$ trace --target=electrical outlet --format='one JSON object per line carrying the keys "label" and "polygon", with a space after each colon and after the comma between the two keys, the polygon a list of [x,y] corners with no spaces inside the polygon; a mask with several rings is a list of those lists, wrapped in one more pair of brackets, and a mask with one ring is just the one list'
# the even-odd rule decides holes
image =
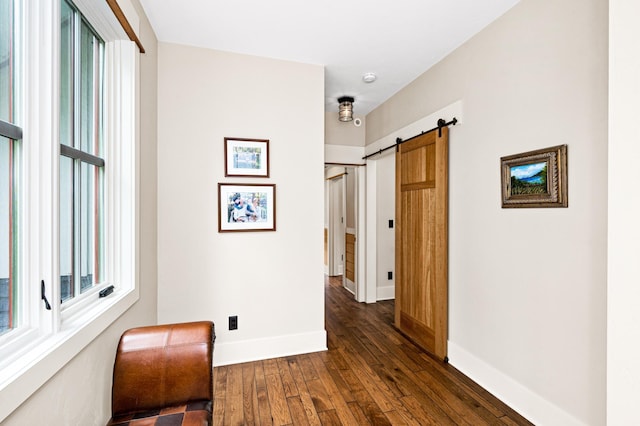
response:
{"label": "electrical outlet", "polygon": [[238,326],[238,317],[236,316],[230,316],[229,319],[229,330],[237,330]]}
{"label": "electrical outlet", "polygon": [[392,280],[393,279],[393,275],[392,271],[389,271],[388,274],[388,280]]}

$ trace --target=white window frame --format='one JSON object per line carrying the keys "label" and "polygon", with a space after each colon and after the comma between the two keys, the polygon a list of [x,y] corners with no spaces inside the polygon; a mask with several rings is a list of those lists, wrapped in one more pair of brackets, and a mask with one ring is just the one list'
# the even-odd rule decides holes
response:
{"label": "white window frame", "polygon": [[[106,280],[102,280],[98,283],[92,283],[91,287],[86,289],[84,292],[80,291],[76,292],[80,288],[74,288],[74,295],[62,303],[61,314],[64,322],[66,318],[72,317],[77,313],[82,313],[87,307],[95,302],[98,292],[112,284],[112,283]],[[75,87],[74,92],[75,96],[72,102],[72,106],[70,112],[74,117],[74,123],[78,124],[78,115],[79,97],[77,92],[78,86],[78,79],[83,77],[79,74],[74,73],[78,71],[80,59],[78,51],[75,51],[72,63],[74,67],[74,72],[73,71]],[[60,152],[58,159],[65,158],[71,159],[74,172],[79,172],[76,168],[76,158],[65,156]],[[76,47],[80,44],[76,37],[80,37],[80,28],[74,26],[75,31],[73,35]],[[70,254],[73,259],[81,252],[81,248],[76,246],[77,240],[74,243],[74,252]],[[79,138],[74,128],[73,133],[72,140],[79,144]],[[104,74],[104,70],[101,70],[102,77],[101,82],[106,84],[106,75]],[[75,276],[74,287],[80,282],[81,278],[80,276]],[[61,284],[58,280],[54,284],[61,292]],[[80,188],[75,188],[74,197],[76,197],[81,190]],[[102,153],[96,157],[104,160],[107,156]],[[82,151],[79,146],[74,146],[70,148]],[[78,23],[85,20],[84,18],[74,20]],[[106,60],[106,42],[105,47],[104,57]],[[102,106],[106,106],[105,100],[103,99]],[[83,164],[90,164],[83,160],[82,159]],[[73,3],[73,0],[66,0],[70,3]],[[104,270],[105,276],[108,271]],[[74,7],[74,18],[76,12]],[[103,215],[107,212],[102,211]],[[79,271],[73,271],[74,274]],[[61,70],[59,66],[57,70]],[[65,0],[60,0],[61,3]],[[102,110],[99,112],[102,114]]]}
{"label": "white window frame", "polygon": [[[137,119],[138,115],[139,57],[136,45],[129,40],[104,0],[75,0],[74,3],[105,41],[105,163],[105,204],[107,220],[105,232],[105,275],[116,290],[108,297],[74,305],[74,309],[63,309],[60,299],[58,251],[59,247],[58,181],[59,159],[59,75],[60,1],[23,0],[21,37],[24,53],[21,64],[24,99],[21,103],[23,136],[20,154],[23,162],[20,172],[23,194],[21,201],[21,222],[24,226],[20,252],[23,289],[21,295],[26,302],[22,307],[21,327],[0,337],[0,423],[138,300],[138,207],[137,203],[139,143]],[[40,280],[46,283],[46,296],[53,309],[46,310],[40,296]],[[128,16],[129,21],[136,21],[138,16]]]}

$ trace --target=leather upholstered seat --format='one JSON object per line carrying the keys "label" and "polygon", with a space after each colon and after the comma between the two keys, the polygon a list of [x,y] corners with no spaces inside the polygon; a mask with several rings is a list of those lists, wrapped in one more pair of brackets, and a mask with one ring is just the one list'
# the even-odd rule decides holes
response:
{"label": "leather upholstered seat", "polygon": [[127,331],[122,335],[118,347],[114,366],[112,394],[112,417],[108,425],[131,426],[210,425],[213,396],[213,374],[212,359],[215,336],[213,322],[199,322],[163,325],[135,328]]}

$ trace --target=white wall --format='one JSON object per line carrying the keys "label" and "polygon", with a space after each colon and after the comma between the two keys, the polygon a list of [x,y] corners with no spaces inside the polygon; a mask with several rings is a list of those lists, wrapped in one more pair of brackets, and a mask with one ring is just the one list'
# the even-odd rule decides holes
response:
{"label": "white wall", "polygon": [[[607,3],[596,0],[522,0],[518,5],[366,117],[368,145],[456,101],[461,101],[465,117],[450,132],[450,305],[449,352],[450,362],[538,425],[601,424],[605,422],[607,168]],[[568,143],[569,209],[500,209],[500,156]]]}
{"label": "white wall", "polygon": [[336,104],[336,112],[325,112],[325,139],[324,143],[328,145],[338,145],[354,147],[364,147],[365,141],[365,119],[361,119],[362,123],[359,127],[355,126],[353,121],[349,122],[342,122],[338,120],[337,103]]}
{"label": "white wall", "polygon": [[640,110],[640,50],[637,42],[640,38],[640,30],[637,19],[640,14],[640,3],[623,0],[609,0],[609,31],[610,36],[609,89],[609,165],[608,186],[609,194],[608,288],[607,297],[608,303],[607,404],[607,424],[612,426],[633,424],[638,422],[637,404],[640,399],[640,320],[638,305],[640,298],[640,288],[638,284],[640,273],[640,197],[636,188],[638,165],[640,161],[640,122],[637,117]]}
{"label": "white wall", "polygon": [[361,165],[365,163],[362,159],[365,151],[364,147],[360,147],[343,145],[325,145],[325,162],[329,164],[333,163],[336,164],[356,164]]}
{"label": "white wall", "polygon": [[[376,200],[376,230],[377,234],[376,263],[377,270],[376,285],[376,300],[395,299],[395,293],[395,171],[395,150],[391,149],[376,158],[377,167],[376,182],[377,195]],[[389,220],[394,220],[394,227],[389,229]],[[392,279],[388,280],[388,272],[392,272]]]}
{"label": "white wall", "polygon": [[[217,335],[213,362],[218,365],[326,349],[326,335],[324,330],[323,237],[324,71],[322,67],[170,44],[159,43],[158,170],[158,313],[159,323],[203,319],[215,321]],[[277,232],[218,233],[217,226],[217,182],[276,183]],[[270,140],[270,179],[224,178],[223,137],[265,138]],[[238,315],[239,330],[228,332],[228,318],[232,315]]]}
{"label": "white wall", "polygon": [[139,175],[140,180],[139,195],[139,227],[140,231],[139,250],[139,274],[140,300],[108,328],[6,419],[2,422],[2,426],[49,425],[105,425],[111,414],[111,389],[113,366],[118,340],[123,331],[129,328],[156,323],[157,287],[156,224],[156,119],[157,69],[156,38],[139,4],[135,1],[135,6],[140,19],[140,30],[139,37],[147,52],[140,56],[140,118],[139,122],[140,140]]}

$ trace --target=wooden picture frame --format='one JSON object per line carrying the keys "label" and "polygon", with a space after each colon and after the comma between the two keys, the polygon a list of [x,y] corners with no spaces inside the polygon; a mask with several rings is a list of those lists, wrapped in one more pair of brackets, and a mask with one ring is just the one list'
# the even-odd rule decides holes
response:
{"label": "wooden picture frame", "polygon": [[276,231],[276,184],[238,184],[218,183],[218,198],[219,202],[218,223],[218,232]]}
{"label": "wooden picture frame", "polygon": [[269,139],[252,139],[224,137],[225,176],[246,177],[269,177]]}
{"label": "wooden picture frame", "polygon": [[503,157],[501,157],[502,208],[533,208],[556,207],[568,207],[567,162],[567,144]]}

